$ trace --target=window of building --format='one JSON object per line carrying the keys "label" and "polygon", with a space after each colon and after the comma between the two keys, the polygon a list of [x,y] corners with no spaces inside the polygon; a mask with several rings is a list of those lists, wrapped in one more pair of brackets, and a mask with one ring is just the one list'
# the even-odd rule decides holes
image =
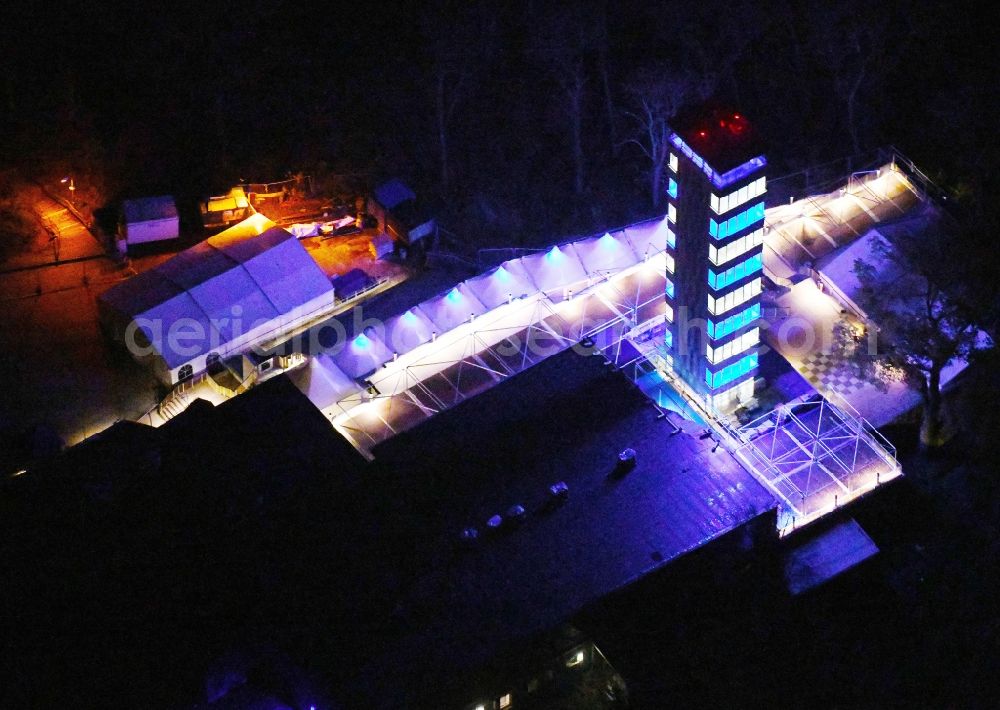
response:
{"label": "window of building", "polygon": [[762,286],[761,278],[758,277],[752,281],[737,288],[721,297],[716,298],[711,295],[707,297],[709,309],[712,315],[719,315],[732,309],[760,294]]}
{"label": "window of building", "polygon": [[762,269],[762,254],[757,254],[730,268],[721,273],[717,274],[709,268],[708,273],[708,282],[711,288],[716,289],[720,289],[758,272]]}
{"label": "window of building", "polygon": [[719,323],[716,323],[711,320],[707,320],[707,332],[710,338],[715,339],[722,338],[739,329],[747,325],[760,317],[761,313],[761,308],[759,303],[751,306],[741,312],[727,318]]}
{"label": "window of building", "polygon": [[510,693],[500,696],[499,703],[499,708],[502,710],[511,707],[512,703],[512,697]]}
{"label": "window of building", "polygon": [[706,369],[706,383],[713,389],[723,386],[756,368],[758,364],[758,354],[754,352],[742,358],[738,361],[714,373],[710,370]]}
{"label": "window of building", "polygon": [[718,409],[723,409],[735,403],[746,402],[754,396],[754,379],[748,379],[730,388],[713,395],[711,399],[713,406]]}
{"label": "window of building", "polygon": [[764,236],[764,230],[761,228],[749,234],[741,237],[729,244],[718,248],[713,245],[709,244],[709,257],[713,264],[719,265],[731,260],[762,244]]}
{"label": "window of building", "polygon": [[674,298],[674,284],[670,279],[666,279],[665,290],[666,295],[670,298]]}
{"label": "window of building", "polygon": [[668,221],[671,222],[676,223],[676,207],[672,204],[668,204]]}
{"label": "window of building", "polygon": [[670,153],[669,160],[669,169],[675,173],[678,171],[679,164],[678,163],[678,157],[676,154]]}
{"label": "window of building", "polygon": [[193,366],[190,364],[186,364],[179,369],[178,374],[178,381],[184,381],[190,379],[193,375]]}
{"label": "window of building", "polygon": [[764,202],[760,202],[730,218],[721,222],[717,222],[710,217],[709,234],[717,239],[723,239],[755,223],[764,219],[765,210],[764,206]]}
{"label": "window of building", "polygon": [[670,254],[665,254],[665,258],[666,266],[667,273],[673,273],[675,268],[675,262],[674,257]]}
{"label": "window of building", "polygon": [[710,203],[712,208],[718,215],[729,211],[766,192],[766,178],[762,176],[743,187],[727,195],[719,197],[713,193],[710,197]]}
{"label": "window of building", "polygon": [[678,183],[672,178],[668,178],[668,187],[667,191],[669,196],[677,200],[678,194]]}
{"label": "window of building", "polygon": [[676,237],[674,232],[667,227],[667,243],[669,247],[674,248],[676,245]]}
{"label": "window of building", "polygon": [[716,364],[724,361],[751,348],[760,342],[759,333],[759,328],[754,328],[746,333],[719,347],[714,348],[710,345],[706,345],[706,356],[709,362]]}

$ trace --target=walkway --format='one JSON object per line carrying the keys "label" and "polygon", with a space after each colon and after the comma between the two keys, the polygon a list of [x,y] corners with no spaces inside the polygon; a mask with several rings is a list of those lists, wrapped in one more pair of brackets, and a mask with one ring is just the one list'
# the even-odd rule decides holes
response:
{"label": "walkway", "polygon": [[0,273],[7,273],[99,258],[106,256],[104,248],[89,230],[70,210],[40,190],[36,190],[33,209],[44,229],[21,253],[6,260],[0,266]]}

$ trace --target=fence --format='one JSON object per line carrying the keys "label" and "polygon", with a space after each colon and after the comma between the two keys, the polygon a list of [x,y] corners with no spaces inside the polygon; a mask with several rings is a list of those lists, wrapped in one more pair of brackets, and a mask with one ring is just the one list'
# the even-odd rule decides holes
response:
{"label": "fence", "polygon": [[780,176],[768,179],[767,185],[769,197],[768,202],[773,205],[781,204],[813,194],[830,192],[843,185],[845,175],[850,176],[849,180],[862,173],[873,171],[887,164],[892,164],[906,175],[924,200],[927,196],[944,201],[948,200],[948,193],[938,186],[907,157],[893,146],[889,145],[862,153],[843,157]]}

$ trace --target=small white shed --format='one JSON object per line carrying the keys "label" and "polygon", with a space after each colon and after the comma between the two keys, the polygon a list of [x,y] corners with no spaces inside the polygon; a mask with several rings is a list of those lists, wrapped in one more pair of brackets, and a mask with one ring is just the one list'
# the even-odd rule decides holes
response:
{"label": "small white shed", "polygon": [[174,239],[179,237],[179,223],[177,210],[173,197],[168,195],[127,200],[123,201],[120,236],[128,246],[145,243]]}

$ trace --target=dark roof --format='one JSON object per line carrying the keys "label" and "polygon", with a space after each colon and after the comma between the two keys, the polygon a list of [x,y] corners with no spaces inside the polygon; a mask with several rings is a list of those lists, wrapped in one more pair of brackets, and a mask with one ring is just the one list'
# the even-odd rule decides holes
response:
{"label": "dark roof", "polygon": [[[685,434],[674,435],[646,398],[622,375],[607,368],[600,357],[584,357],[568,350],[376,447],[367,488],[384,507],[376,535],[382,540],[399,539],[411,561],[402,568],[392,555],[367,555],[368,578],[396,580],[381,590],[392,600],[392,621],[354,616],[367,629],[360,649],[344,667],[343,697],[349,701],[365,698],[372,707],[396,707],[427,702],[427,693],[442,701],[464,701],[462,678],[496,657],[556,627],[591,602],[652,569],[775,507],[774,499],[721,448],[713,452],[714,441]],[[529,510],[529,519],[518,529],[466,552],[456,549],[457,536],[463,527],[473,525],[485,536],[485,520],[517,503]],[[622,480],[608,479],[618,453],[629,446],[637,451],[638,467]],[[567,481],[571,496],[563,507],[548,514],[540,512],[552,482]]]}
{"label": "dark roof", "polygon": [[739,110],[714,102],[689,107],[681,112],[672,122],[673,129],[693,151],[705,159],[717,173],[723,174],[764,153],[762,141],[751,123]]}
{"label": "dark roof", "polygon": [[[135,642],[113,641],[109,630],[75,642],[93,685],[119,678],[159,678],[172,694],[196,692],[207,665],[227,649],[262,635],[301,666],[322,669],[334,697],[349,707],[408,707],[473,699],[462,680],[561,624],[597,598],[773,508],[774,499],[710,439],[672,432],[641,392],[597,358],[566,351],[376,447],[374,463],[366,463],[284,375],[218,406],[194,406],[159,429],[121,431],[159,453],[132,474],[127,495],[101,517],[81,516],[79,505],[44,514],[62,522],[46,534],[56,541],[70,524],[69,540],[46,547],[61,584],[34,583],[11,603],[24,619],[45,619],[37,631],[52,643],[15,651],[21,663],[43,667],[41,660],[87,615],[92,629],[125,618]],[[518,503],[530,512],[520,528],[463,551],[456,544],[461,529],[472,524],[484,532],[486,518]],[[6,549],[29,561],[37,535],[29,517]],[[628,446],[637,451],[637,468],[621,480],[608,479],[618,452]],[[562,508],[542,514],[549,484],[566,480],[571,496]],[[101,468],[118,458],[113,451],[94,449],[97,460],[74,459],[73,468]],[[134,684],[107,690],[109,696],[139,702],[134,694],[152,690]],[[45,617],[48,608],[67,609],[63,616]]]}
{"label": "dark roof", "polygon": [[392,179],[374,189],[375,199],[386,209],[393,209],[404,202],[415,200],[416,196],[412,189],[398,179]]}
{"label": "dark roof", "polygon": [[348,298],[370,286],[374,283],[374,279],[370,276],[362,269],[354,268],[339,276],[334,276],[331,280],[336,297],[343,300]]}
{"label": "dark roof", "polygon": [[429,208],[417,201],[405,201],[390,210],[391,215],[401,222],[408,230],[412,230],[432,220],[435,217]]}
{"label": "dark roof", "polygon": [[126,223],[132,224],[141,222],[177,218],[178,214],[173,197],[167,195],[124,200],[122,208]]}

